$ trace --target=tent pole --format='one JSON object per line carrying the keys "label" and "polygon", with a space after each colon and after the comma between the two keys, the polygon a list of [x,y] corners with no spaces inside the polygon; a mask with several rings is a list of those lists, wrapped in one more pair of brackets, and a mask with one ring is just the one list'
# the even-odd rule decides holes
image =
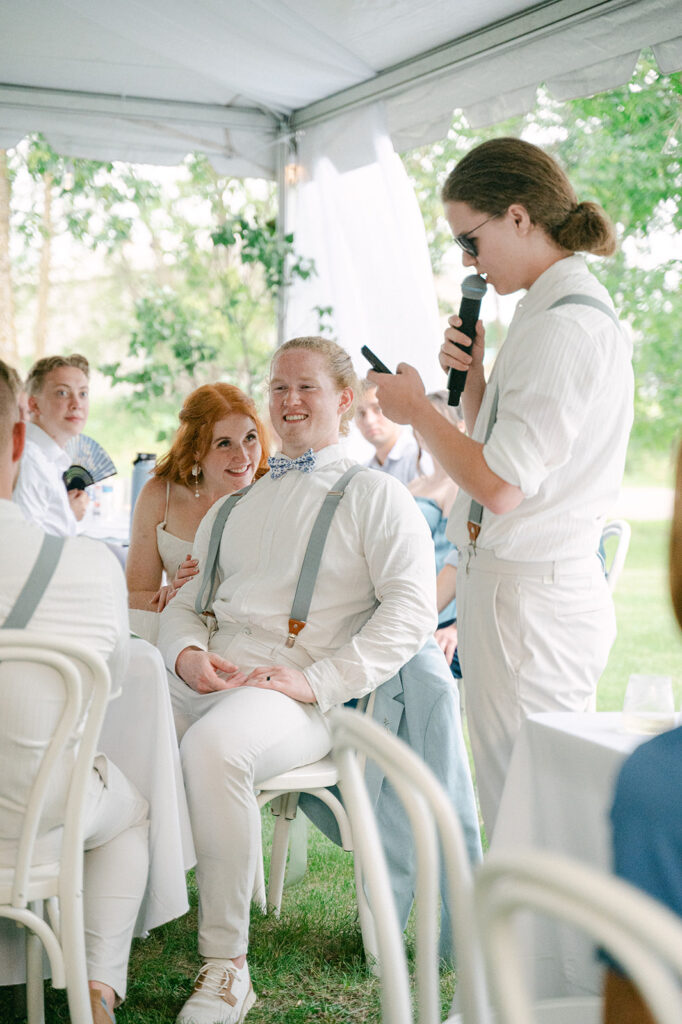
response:
{"label": "tent pole", "polygon": [[[283,124],[281,128],[277,148],[277,240],[279,245],[283,247],[285,237],[287,233],[287,212],[288,199],[286,175],[286,167],[289,161],[291,153],[291,139],[288,125]],[[288,267],[285,261],[284,270],[284,279],[278,291],[277,298],[277,347],[281,346],[285,339],[287,303],[288,297]]]}

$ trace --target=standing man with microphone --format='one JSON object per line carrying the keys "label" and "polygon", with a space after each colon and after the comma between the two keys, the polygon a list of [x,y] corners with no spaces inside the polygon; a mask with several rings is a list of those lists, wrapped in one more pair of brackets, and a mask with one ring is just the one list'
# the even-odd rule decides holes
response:
{"label": "standing man with microphone", "polygon": [[614,229],[603,210],[593,202],[580,203],[560,166],[538,147],[514,138],[499,138],[476,147],[450,172],[443,190],[445,212],[466,267],[474,267],[501,296],[525,289],[488,381],[483,369],[484,331],[479,321],[473,342],[461,331],[466,295],[460,315],[451,317],[439,358],[443,369],[466,375],[461,399],[469,436],[462,435],[429,405],[416,370],[401,363],[397,375],[373,374],[382,408],[394,421],[411,423],[460,488],[446,531],[460,553],[457,586],[459,644],[467,712],[482,812],[490,839],[513,745],[524,716],[546,710],[589,710],[615,635],[615,614],[597,552],[601,529],[619,491],[633,414],[631,346],[620,327],[608,294],[588,270],[579,251],[609,256],[615,249]]}

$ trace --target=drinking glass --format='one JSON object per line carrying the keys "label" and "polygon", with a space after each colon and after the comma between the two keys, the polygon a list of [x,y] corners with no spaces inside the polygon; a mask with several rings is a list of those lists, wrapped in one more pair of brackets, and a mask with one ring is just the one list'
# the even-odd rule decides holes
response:
{"label": "drinking glass", "polygon": [[622,721],[623,729],[628,732],[653,735],[673,728],[676,724],[676,720],[671,676],[634,674],[629,677],[624,699]]}

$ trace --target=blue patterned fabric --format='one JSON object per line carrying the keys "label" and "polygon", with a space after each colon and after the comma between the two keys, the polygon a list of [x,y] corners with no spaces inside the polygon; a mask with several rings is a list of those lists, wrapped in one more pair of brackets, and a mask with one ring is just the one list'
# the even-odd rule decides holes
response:
{"label": "blue patterned fabric", "polygon": [[307,474],[315,468],[316,457],[311,447],[306,452],[294,459],[281,454],[277,454],[269,457],[268,462],[271,472],[270,474],[273,479],[277,479],[284,475],[291,469],[296,469]]}

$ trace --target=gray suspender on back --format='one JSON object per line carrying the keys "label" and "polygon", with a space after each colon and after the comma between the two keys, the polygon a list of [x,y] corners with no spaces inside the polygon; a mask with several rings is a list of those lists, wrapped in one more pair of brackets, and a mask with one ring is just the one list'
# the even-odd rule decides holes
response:
{"label": "gray suspender on back", "polygon": [[65,538],[45,534],[39,553],[29,575],[5,621],[0,628],[7,629],[22,629],[26,627],[33,615],[53,575],[57,565],[65,542]]}
{"label": "gray suspender on back", "polygon": [[[290,613],[287,646],[293,646],[297,636],[305,626],[327,537],[334,514],[349,482],[359,472],[367,468],[355,464],[341,476],[327,493],[314,523],[306,549]],[[235,505],[247,492],[248,488],[226,499],[217,514],[210,537],[202,586],[195,602],[195,612],[200,615],[206,613],[211,605],[217,578],[219,549],[225,524]]]}
{"label": "gray suspender on back", "polygon": [[[605,303],[587,294],[570,294],[560,298],[550,305],[549,310],[565,305],[578,304],[589,306],[599,310],[613,320],[615,324],[619,326],[618,318],[614,311]],[[472,499],[467,526],[470,541],[474,546],[480,533],[483,513],[483,506],[477,501]],[[489,440],[496,418],[498,406],[499,393],[496,389],[491,408],[485,438],[485,443]]]}

